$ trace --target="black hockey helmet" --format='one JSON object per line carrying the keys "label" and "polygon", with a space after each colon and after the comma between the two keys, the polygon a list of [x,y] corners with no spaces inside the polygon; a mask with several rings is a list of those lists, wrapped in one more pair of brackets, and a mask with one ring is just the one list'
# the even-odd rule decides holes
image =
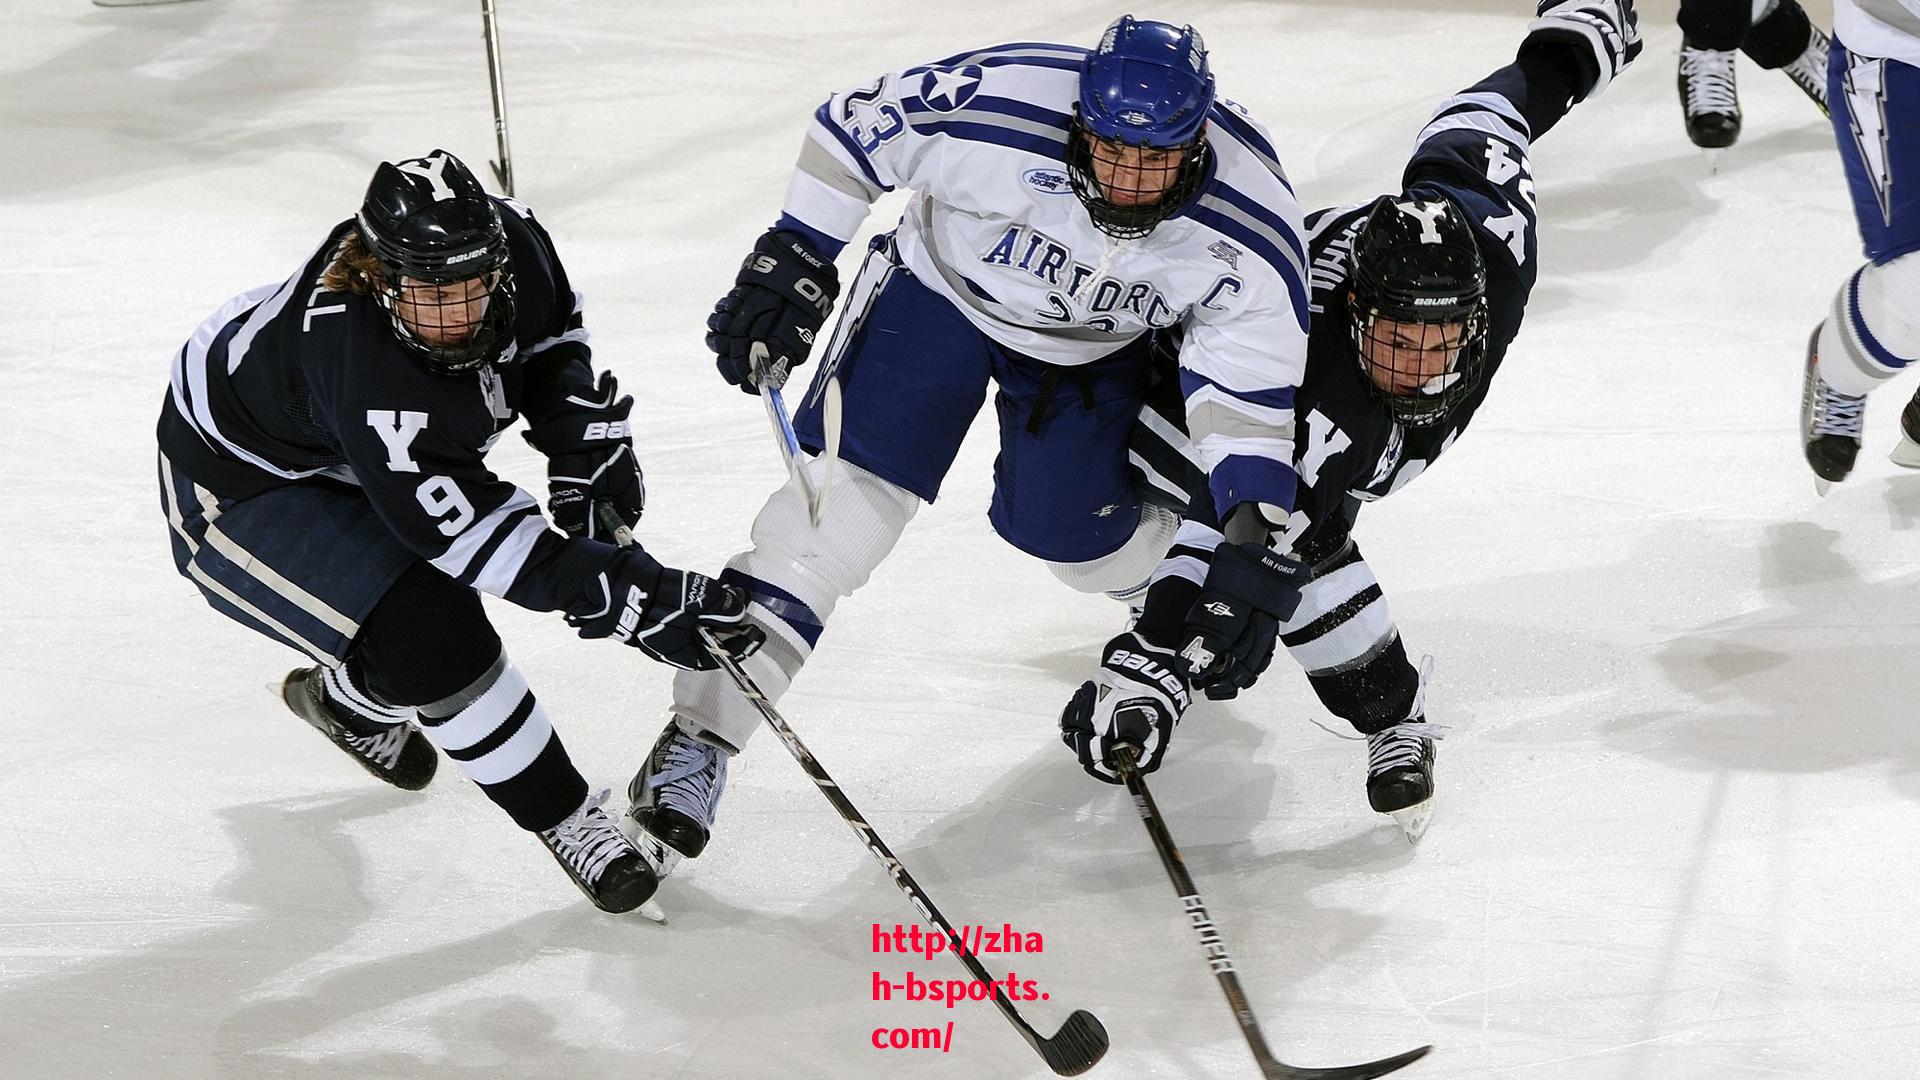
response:
{"label": "black hockey helmet", "polygon": [[[1487,348],[1486,270],[1474,235],[1461,210],[1448,199],[1401,195],[1380,197],[1355,240],[1350,308],[1352,345],[1371,387],[1396,420],[1412,428],[1440,421],[1453,406],[1469,397],[1484,377]],[[1392,365],[1368,360],[1369,353],[1392,355],[1395,350],[1375,333],[1380,320],[1424,326],[1459,326],[1462,332],[1445,371],[1427,379],[1413,390],[1397,391],[1381,384],[1382,376],[1392,381]]]}
{"label": "black hockey helmet", "polygon": [[[469,169],[453,155],[438,149],[422,158],[383,163],[377,168],[354,222],[361,241],[378,262],[383,280],[375,292],[400,340],[423,357],[433,370],[451,374],[476,369],[498,359],[512,340],[515,307],[507,240],[499,209]],[[477,323],[470,318],[472,300],[436,304],[434,286],[450,285],[478,279],[487,290]],[[433,340],[449,337],[438,332],[442,313],[453,315],[445,324],[468,330],[456,340]]]}

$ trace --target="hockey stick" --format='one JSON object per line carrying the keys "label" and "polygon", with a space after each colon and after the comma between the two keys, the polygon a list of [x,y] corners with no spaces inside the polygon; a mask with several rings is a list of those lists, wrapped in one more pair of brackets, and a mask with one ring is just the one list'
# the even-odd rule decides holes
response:
{"label": "hockey stick", "polygon": [[822,480],[817,488],[806,471],[807,456],[800,446],[781,392],[786,379],[786,370],[772,368],[765,343],[755,342],[750,346],[749,361],[789,473],[807,505],[810,523],[817,528],[823,515],[839,450],[840,420],[840,393],[837,380],[829,376],[823,389],[823,424],[826,446],[820,456],[825,462]]}
{"label": "hockey stick", "polygon": [[1293,1067],[1273,1058],[1237,978],[1236,969],[1169,832],[1137,767],[1137,749],[1124,745],[1117,750],[1118,769],[1180,899],[1187,918],[1198,935],[1210,968],[1215,974],[1263,1076],[1269,1080],[1367,1080],[1389,1074],[1425,1056],[1433,1047],[1427,1046],[1367,1064],[1326,1068]]}
{"label": "hockey stick", "polygon": [[495,0],[481,0],[483,31],[488,61],[498,160],[490,163],[503,194],[511,198],[515,195],[508,137],[503,68],[499,44]]}
{"label": "hockey stick", "polygon": [[[772,728],[816,785],[927,922],[945,935],[951,950],[978,983],[998,985],[935,905],[729,652],[722,648],[709,630],[699,631],[709,653]],[[999,989],[994,990],[992,1000],[1055,1074],[1072,1077],[1088,1070],[1102,1058],[1109,1046],[1108,1034],[1097,1017],[1084,1010],[1075,1010],[1052,1037],[1040,1036]]]}

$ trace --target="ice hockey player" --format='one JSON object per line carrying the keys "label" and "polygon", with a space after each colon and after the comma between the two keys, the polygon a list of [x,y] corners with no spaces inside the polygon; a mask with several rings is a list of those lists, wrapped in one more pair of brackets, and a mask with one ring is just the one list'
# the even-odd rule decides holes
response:
{"label": "ice hockey player", "polygon": [[[1292,396],[1304,363],[1307,298],[1299,210],[1264,130],[1216,92],[1202,38],[1192,28],[1120,17],[1093,48],[1023,42],[966,52],[835,94],[814,114],[777,224],[759,240],[708,324],[723,376],[745,391],[804,359],[839,290],[833,261],[883,191],[914,191],[897,231],[878,238],[855,280],[796,423],[805,445],[822,447],[824,382],[837,379],[845,394],[840,459],[818,529],[791,486],[771,496],[752,526],[753,547],[731,561],[721,579],[749,590],[767,645],[745,666],[770,697],[784,692],[815,646],[837,602],[867,581],[923,502],[932,501],[992,383],[1001,444],[988,520],[1003,540],[1046,563],[1068,587],[1091,593],[1141,589],[1178,528],[1174,512],[1145,502],[1129,474],[1128,443],[1149,387],[1149,331],[1183,323],[1188,329],[1177,363],[1193,440],[1208,468],[1214,512],[1285,522],[1294,502]],[[761,721],[725,676],[691,672],[676,676],[672,720],[631,785],[630,830],[665,860],[699,854],[709,838],[728,763]],[[751,369],[754,345],[768,349],[772,376]]]}
{"label": "ice hockey player", "polygon": [[[356,217],[336,225],[288,279],[240,294],[205,321],[177,354],[158,429],[160,488],[176,564],[217,611],[316,660],[284,680],[285,704],[377,777],[409,791],[429,783],[440,748],[522,828],[535,832],[586,895],[605,911],[630,911],[658,885],[654,873],[593,798],[524,678],[507,657],[475,590],[537,610],[561,610],[583,637],[614,637],[674,666],[711,666],[695,632],[705,626],[749,652],[759,632],[743,625],[745,594],[605,541],[601,513],[634,525],[645,500],[629,427],[631,403],[607,372],[595,382],[580,305],[546,232],[521,204],[491,197],[455,156],[440,152],[378,166]],[[554,531],[531,496],[488,470],[483,455],[520,415],[529,418],[528,440],[548,457]]]}
{"label": "ice hockey player", "polygon": [[1293,456],[1301,487],[1295,509],[1270,539],[1214,525],[1198,502],[1156,575],[1135,626],[1106,643],[1099,671],[1075,693],[1061,716],[1061,737],[1095,778],[1118,783],[1113,751],[1123,743],[1136,748],[1144,772],[1158,767],[1193,692],[1227,699],[1252,685],[1283,641],[1325,707],[1367,737],[1367,799],[1418,839],[1432,806],[1434,745],[1424,706],[1427,671],[1411,662],[1378,582],[1351,534],[1360,506],[1404,488],[1457,440],[1483,401],[1520,323],[1537,272],[1534,180],[1528,151],[1575,103],[1601,92],[1641,49],[1631,0],[1550,0],[1539,7],[1513,62],[1442,102],[1419,135],[1399,193],[1309,214],[1312,310],[1307,372],[1294,400],[1299,432]]}
{"label": "ice hockey player", "polygon": [[[1829,77],[1833,124],[1867,261],[1842,283],[1827,316],[1811,337],[1804,375],[1801,432],[1807,458],[1822,494],[1851,473],[1860,445],[1866,396],[1872,389],[1920,359],[1920,0],[1835,0],[1835,45]],[[1892,455],[1895,463],[1920,469],[1920,391],[1901,412],[1902,440]]]}
{"label": "ice hockey player", "polygon": [[1735,72],[1736,50],[1743,51],[1763,69],[1781,69],[1826,115],[1829,38],[1815,27],[1797,0],[1683,0],[1677,18],[1683,34],[1676,85],[1689,138],[1696,146],[1711,150],[1732,146],[1740,134],[1742,122]]}

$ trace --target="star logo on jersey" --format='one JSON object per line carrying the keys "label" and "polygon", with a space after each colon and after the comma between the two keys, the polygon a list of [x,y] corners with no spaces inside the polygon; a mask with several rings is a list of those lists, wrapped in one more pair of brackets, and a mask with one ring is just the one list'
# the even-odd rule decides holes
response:
{"label": "star logo on jersey", "polygon": [[955,69],[934,68],[927,71],[921,81],[919,93],[921,98],[929,108],[939,112],[952,112],[962,108],[973,98],[983,77],[983,70],[978,65],[968,65]]}

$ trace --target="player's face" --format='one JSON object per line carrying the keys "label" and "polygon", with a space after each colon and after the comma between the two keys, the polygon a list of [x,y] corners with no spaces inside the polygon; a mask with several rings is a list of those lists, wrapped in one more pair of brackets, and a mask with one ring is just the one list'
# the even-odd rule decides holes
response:
{"label": "player's face", "polygon": [[432,284],[412,278],[402,278],[398,296],[393,302],[394,310],[406,325],[421,341],[430,346],[455,346],[467,341],[481,322],[487,310],[493,275],[443,284]]}
{"label": "player's face", "polygon": [[1100,139],[1083,132],[1090,154],[1094,176],[1106,200],[1120,207],[1153,206],[1178,179],[1180,167],[1187,153],[1186,147],[1169,149],[1133,146],[1110,140]]}
{"label": "player's face", "polygon": [[1360,351],[1369,376],[1380,391],[1399,396],[1411,396],[1427,388],[1430,393],[1444,384],[1429,385],[1453,372],[1468,332],[1465,322],[1434,323],[1404,322],[1375,317],[1361,338]]}

